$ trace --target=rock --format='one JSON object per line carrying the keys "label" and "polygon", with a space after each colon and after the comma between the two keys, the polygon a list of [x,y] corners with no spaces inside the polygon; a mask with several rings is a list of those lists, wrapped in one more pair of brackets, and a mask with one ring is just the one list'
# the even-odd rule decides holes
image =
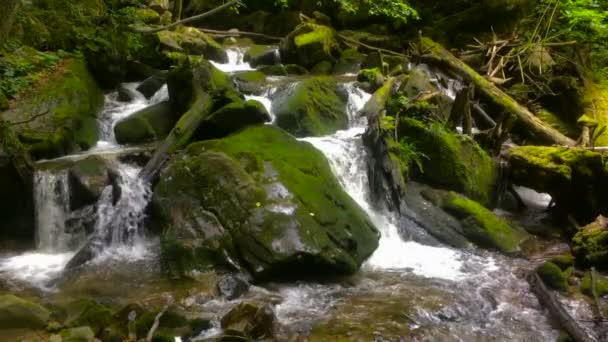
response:
{"label": "rock", "polygon": [[166,136],[173,128],[178,119],[174,113],[171,105],[168,101],[164,101],[145,108],[121,120],[115,125],[114,129],[116,140],[119,144],[139,144],[147,142],[160,140]]}
{"label": "rock", "polygon": [[162,31],[157,33],[158,38],[162,46],[172,51],[182,52],[187,54],[196,55],[203,55],[206,59],[215,61],[221,63],[228,63],[228,57],[224,48],[212,38],[203,32],[193,27],[182,26],[173,31]]}
{"label": "rock", "polygon": [[[176,336],[180,336],[180,332],[179,330],[186,331],[189,325],[187,318],[182,314],[182,310],[177,307],[173,306],[166,310],[159,320],[158,331],[170,336],[172,339],[169,341],[174,341]],[[137,336],[146,336],[154,323],[156,317],[160,311],[155,311],[153,312],[147,312],[136,319],[136,332]]]}
{"label": "rock", "polygon": [[496,249],[506,254],[514,254],[520,252],[520,245],[527,237],[523,231],[515,229],[482,205],[454,192],[449,192],[441,190],[426,190],[421,193],[425,198],[455,217],[460,221],[463,231],[463,235],[476,244],[482,247]]}
{"label": "rock", "polygon": [[333,67],[332,63],[328,61],[322,61],[318,63],[311,69],[311,73],[314,75],[329,75],[332,73]]}
{"label": "rock", "polygon": [[195,135],[199,140],[221,138],[238,131],[248,126],[270,122],[271,118],[264,105],[257,101],[252,100],[246,101],[239,101],[229,104],[214,112],[204,119]]}
{"label": "rock", "polygon": [[238,275],[228,274],[219,279],[217,285],[217,289],[220,295],[224,297],[228,300],[232,300],[240,297],[246,293],[249,289],[250,285],[243,277]]}
{"label": "rock", "polygon": [[276,318],[272,309],[267,303],[266,305],[256,302],[251,301],[241,303],[232,309],[225,315],[221,318],[221,325],[224,330],[240,332],[247,337],[255,339],[269,339],[273,337],[274,333],[274,322]]}
{"label": "rock", "polygon": [[496,162],[470,137],[450,132],[440,123],[436,123],[428,125],[414,119],[403,117],[399,123],[399,135],[408,143],[415,147],[416,151],[424,156],[419,158],[422,170],[415,178],[432,185],[463,193],[484,205],[490,206],[494,200],[498,176],[498,170]]}
{"label": "rock", "polygon": [[155,95],[163,86],[165,83],[165,78],[158,76],[150,76],[141,83],[136,89],[138,91],[142,94],[148,99]]}
{"label": "rock", "polygon": [[608,178],[601,153],[579,148],[528,146],[519,146],[510,149],[508,153],[509,169],[509,178],[512,183],[534,189],[538,192],[550,194],[562,212],[571,213],[578,221],[588,222],[592,220],[599,214],[608,210],[608,194],[605,190],[608,185]]}
{"label": "rock", "polygon": [[86,326],[82,326],[84,327],[79,327],[75,328],[65,329],[60,332],[61,340],[63,342],[94,342],[95,334],[91,328]]}
{"label": "rock", "polygon": [[299,64],[307,68],[311,68],[320,62],[325,61],[335,62],[338,58],[340,54],[340,48],[335,31],[331,28],[327,26],[310,23],[305,23],[300,25],[285,38],[281,43],[280,48],[282,60],[289,63]]}
{"label": "rock", "polygon": [[246,94],[252,94],[259,95],[263,93],[265,89],[266,79],[266,75],[259,71],[247,71],[238,73],[234,76],[234,80],[237,86],[240,91]]}
{"label": "rock", "polygon": [[99,156],[91,156],[76,162],[69,168],[68,175],[69,189],[70,197],[69,201],[71,210],[77,210],[86,206],[94,204],[98,201],[103,191],[107,186],[112,184],[112,177],[110,173],[110,166],[107,160]]}
{"label": "rock", "polygon": [[340,58],[334,67],[333,73],[338,74],[356,74],[361,70],[361,66],[366,57],[366,56],[355,49],[348,49],[341,52]]}
{"label": "rock", "polygon": [[574,260],[575,262],[574,256],[570,253],[564,253],[566,254],[559,255],[552,257],[549,261],[561,268],[560,269],[565,271],[569,268],[574,266]]}
{"label": "rock", "polygon": [[608,264],[608,221],[604,216],[599,216],[596,220],[578,231],[574,236],[571,243],[573,253],[576,259],[576,263],[583,266],[594,266],[603,269],[605,269]]}
{"label": "rock", "polygon": [[[594,278],[595,276],[595,289],[597,297],[602,297],[608,294],[608,277],[607,277],[596,272]],[[582,279],[580,286],[582,292],[588,296],[593,297],[591,271],[587,271]]]}
{"label": "rock", "polygon": [[34,120],[13,127],[22,142],[34,158],[52,158],[82,150],[86,150],[95,145],[97,141],[97,113],[102,107],[104,99],[103,94],[88,71],[85,62],[80,59],[71,59],[64,62],[61,69],[50,75],[47,83],[27,97],[21,100],[10,109],[2,113],[3,119],[9,122],[20,122],[31,118]]}
{"label": "rock", "polygon": [[35,303],[13,295],[8,294],[0,296],[0,329],[17,329],[21,328],[30,329],[40,329],[45,327],[50,316],[50,312],[43,307]]}
{"label": "rock", "polygon": [[374,92],[383,86],[385,82],[385,78],[381,71],[377,67],[372,69],[364,69],[359,72],[357,76],[357,81],[362,82],[369,84],[369,88],[367,90],[370,92]]}
{"label": "rock", "polygon": [[123,83],[123,84],[119,85],[118,90],[118,100],[122,102],[131,102],[137,98],[139,96],[140,96],[136,90],[130,88],[130,87]]}
{"label": "rock", "polygon": [[169,0],[151,0],[148,5],[148,7],[157,12],[160,14],[162,14],[168,11],[170,6],[169,5]]}
{"label": "rock", "polygon": [[[179,268],[171,268],[170,273],[187,274],[192,268],[202,270],[205,265],[238,263],[258,279],[294,277],[301,278],[307,275],[332,274],[350,274],[356,271],[362,263],[377,247],[378,233],[358,206],[342,189],[322,154],[307,143],[300,142],[285,132],[270,126],[260,125],[251,127],[227,138],[191,144],[182,155],[172,160],[162,172],[153,197],[154,219],[164,230],[162,241],[189,253],[176,254],[163,252],[164,259],[180,257]],[[232,252],[231,241],[238,253]]]}
{"label": "rock", "polygon": [[257,71],[261,72],[267,76],[287,76],[288,74],[287,70],[285,66],[281,64],[277,64],[279,65],[264,65],[257,67]]}
{"label": "rock", "polygon": [[112,318],[112,311],[108,308],[100,304],[93,300],[87,299],[80,299],[82,300],[77,300],[70,303],[65,308],[67,316],[65,324],[70,327],[76,328],[85,326],[92,331],[94,335],[101,333],[104,328],[110,325]]}
{"label": "rock", "polygon": [[567,291],[568,287],[567,277],[563,271],[556,265],[551,262],[546,262],[539,266],[536,271],[540,277],[547,286],[556,290],[563,291]]}
{"label": "rock", "polygon": [[330,78],[317,77],[304,80],[300,82],[294,87],[288,87],[274,96],[272,108],[276,116],[276,125],[299,137],[314,136],[321,136],[331,134],[341,129],[346,129],[348,125],[348,119],[346,111],[346,99],[341,95],[336,81]]}
{"label": "rock", "polygon": [[275,65],[281,63],[278,47],[274,46],[260,45],[252,45],[246,52],[244,56],[244,62],[248,62],[252,67],[257,67],[261,65]]}

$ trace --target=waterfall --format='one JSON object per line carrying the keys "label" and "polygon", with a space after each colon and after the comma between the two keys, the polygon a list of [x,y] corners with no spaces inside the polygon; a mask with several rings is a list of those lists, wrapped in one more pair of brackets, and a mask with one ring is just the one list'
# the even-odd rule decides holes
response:
{"label": "waterfall", "polygon": [[246,52],[248,48],[235,47],[226,49],[226,52],[228,56],[228,63],[219,63],[212,61],[211,62],[216,68],[222,71],[227,73],[231,73],[239,71],[251,71],[256,70],[251,67],[249,63],[245,63],[243,59]]}
{"label": "waterfall", "polygon": [[68,247],[69,236],[65,231],[65,225],[66,215],[69,211],[69,193],[68,174],[67,170],[52,171],[44,170],[37,170],[34,176],[34,182],[35,194],[34,194],[36,222],[36,241],[37,249],[44,252],[57,252],[66,251]]}

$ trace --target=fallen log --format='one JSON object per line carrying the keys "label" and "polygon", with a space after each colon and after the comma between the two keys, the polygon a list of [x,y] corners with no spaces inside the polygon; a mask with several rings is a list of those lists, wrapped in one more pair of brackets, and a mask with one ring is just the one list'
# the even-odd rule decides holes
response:
{"label": "fallen log", "polygon": [[200,94],[189,110],[183,115],[163,142],[156,150],[153,156],[140,173],[140,175],[146,182],[151,182],[164,163],[172,153],[185,146],[201,123],[211,112],[213,102],[211,96],[206,92]]}
{"label": "fallen log", "polygon": [[533,134],[546,143],[570,146],[575,146],[575,141],[567,137],[553,128],[545,124],[525,107],[520,104],[470,67],[440,45],[429,38],[420,37],[420,59],[424,62],[441,66],[452,70],[469,82],[474,84],[478,92],[484,95],[496,105],[505,111],[514,114],[523,125]]}
{"label": "fallen log", "polygon": [[562,328],[566,331],[575,342],[594,342],[597,340],[588,334],[566,310],[558,299],[546,286],[540,277],[536,272],[533,272],[528,275],[528,281],[533,291],[536,295],[539,301],[557,321]]}

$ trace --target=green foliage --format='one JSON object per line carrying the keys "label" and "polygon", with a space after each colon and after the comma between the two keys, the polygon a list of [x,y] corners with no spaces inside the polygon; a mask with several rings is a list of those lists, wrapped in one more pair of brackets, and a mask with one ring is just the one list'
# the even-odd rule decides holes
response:
{"label": "green foliage", "polygon": [[366,12],[370,15],[384,17],[397,20],[403,22],[407,22],[409,18],[418,18],[418,15],[415,9],[410,6],[405,0],[333,0],[339,3],[344,10],[351,13],[357,13]]}
{"label": "green foliage", "polygon": [[399,159],[408,171],[410,167],[415,164],[418,169],[421,173],[424,173],[423,164],[424,159],[428,160],[430,158],[428,156],[418,150],[414,144],[409,142],[405,139],[402,139],[399,143],[392,147],[393,150],[390,152],[396,153],[400,157]]}
{"label": "green foliage", "polygon": [[0,91],[10,98],[14,97],[38,81],[62,59],[67,54],[62,51],[54,52],[43,52],[27,47],[19,47],[10,54],[6,54],[0,58]]}

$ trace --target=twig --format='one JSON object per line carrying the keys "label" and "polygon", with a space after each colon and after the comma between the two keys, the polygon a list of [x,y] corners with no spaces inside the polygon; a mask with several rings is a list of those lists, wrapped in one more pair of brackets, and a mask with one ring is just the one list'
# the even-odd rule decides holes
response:
{"label": "twig", "polygon": [[9,126],[14,126],[28,123],[33,121],[38,118],[48,114],[50,110],[46,110],[46,111],[35,115],[31,117],[26,120],[14,122],[7,122]]}
{"label": "twig", "polygon": [[135,32],[149,34],[158,32],[169,29],[188,23],[211,16],[217,13],[234,5],[242,5],[241,0],[232,0],[207,12],[191,17],[184,19],[168,25],[155,28],[147,29],[138,29],[136,28],[132,30]]}
{"label": "twig", "polygon": [[338,34],[339,37],[344,40],[353,44],[359,45],[371,50],[373,50],[400,57],[408,57],[404,54],[400,53],[394,51],[376,47],[366,44],[351,38],[345,36],[341,34]]}

